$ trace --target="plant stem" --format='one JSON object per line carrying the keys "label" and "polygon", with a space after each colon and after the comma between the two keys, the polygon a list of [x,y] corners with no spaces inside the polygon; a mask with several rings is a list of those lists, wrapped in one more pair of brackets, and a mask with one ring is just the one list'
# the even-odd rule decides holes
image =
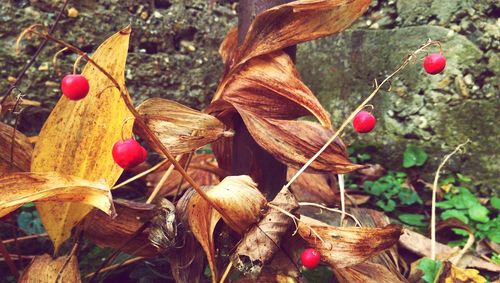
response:
{"label": "plant stem", "polygon": [[0,243],[0,253],[4,258],[7,265],[10,271],[17,281],[18,277],[19,279],[19,273],[16,266],[13,261],[4,244],[1,240]]}
{"label": "plant stem", "polygon": [[166,160],[163,160],[152,167],[130,178],[117,185],[113,186],[112,189],[116,189],[124,186],[146,175],[156,170],[167,162],[168,160],[164,159]]}
{"label": "plant stem", "polygon": [[[27,63],[24,66],[17,77],[13,84],[3,93],[3,97],[1,101],[0,100],[0,105],[3,104],[4,100],[9,96],[12,90],[17,87],[18,83],[19,84],[29,68],[34,62],[48,42],[48,38],[44,38],[44,39],[41,43],[38,48]],[[65,0],[61,8],[58,13],[54,22],[50,29],[49,28],[48,34],[52,34],[54,31],[59,22],[61,17],[64,12],[69,0]]]}
{"label": "plant stem", "polygon": [[447,155],[445,157],[437,169],[434,180],[432,190],[432,197],[431,218],[431,259],[436,261],[436,198],[439,178],[441,169],[450,158],[459,151],[461,147],[465,146],[471,140],[467,140],[467,141],[457,146],[454,151]]}
{"label": "plant stem", "polygon": [[382,86],[388,82],[397,74],[403,69],[413,60],[417,58],[417,54],[421,52],[426,50],[426,48],[432,45],[438,45],[440,46],[439,42],[430,40],[424,44],[407,57],[401,65],[392,73],[387,77],[379,85],[375,80],[375,88],[373,92],[352,112],[335,133],[316,154],[307,161],[296,173],[289,181],[285,186],[287,188],[309,167],[311,163],[315,161],[328,147],[340,134],[349,124],[358,112],[362,110],[375,96],[380,90]]}
{"label": "plant stem", "polygon": [[[105,272],[113,270],[117,268],[126,266],[131,264],[145,259],[144,257],[134,257],[136,258],[132,258],[120,263],[114,264],[112,265],[102,269],[101,272]],[[94,276],[95,272],[93,272],[86,275],[85,278],[90,278]]]}
{"label": "plant stem", "polygon": [[46,233],[42,233],[44,234],[38,234],[26,236],[20,237],[17,238],[4,240],[2,241],[4,245],[7,244],[23,241],[27,240],[36,239],[41,237],[45,237],[49,235]]}
{"label": "plant stem", "polygon": [[[173,171],[175,166],[171,165],[169,167],[163,175],[162,177],[156,185],[153,191],[149,197],[146,202],[148,204],[152,203],[155,198],[166,181]],[[182,157],[182,155],[180,155],[176,157],[176,161],[180,161],[180,160]]]}

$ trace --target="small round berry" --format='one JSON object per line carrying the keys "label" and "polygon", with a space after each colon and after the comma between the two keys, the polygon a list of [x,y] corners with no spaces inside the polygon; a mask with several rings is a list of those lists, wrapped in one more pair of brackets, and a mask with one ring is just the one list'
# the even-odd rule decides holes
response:
{"label": "small round berry", "polygon": [[369,112],[365,111],[361,111],[356,114],[356,115],[353,120],[353,126],[357,133],[367,133],[372,131],[376,124],[376,118]]}
{"label": "small round berry", "polygon": [[129,169],[134,167],[140,164],[146,160],[147,156],[147,152],[144,147],[141,146],[136,140],[132,139],[128,139],[123,141],[119,141],[114,144],[112,151],[112,155],[115,162],[121,167],[125,169]]}
{"label": "small round berry", "polygon": [[440,53],[434,53],[427,55],[424,59],[423,64],[425,71],[429,74],[433,75],[441,73],[444,69],[446,65],[446,58]]}
{"label": "small round berry", "polygon": [[312,248],[307,248],[309,249],[305,249],[302,253],[301,256],[302,265],[307,268],[314,268],[318,266],[320,262],[321,256],[320,258],[320,253],[316,250]]}
{"label": "small round berry", "polygon": [[61,83],[61,89],[64,95],[71,100],[79,100],[83,98],[88,94],[89,90],[89,83],[87,79],[82,75],[76,74],[66,75],[63,79]]}

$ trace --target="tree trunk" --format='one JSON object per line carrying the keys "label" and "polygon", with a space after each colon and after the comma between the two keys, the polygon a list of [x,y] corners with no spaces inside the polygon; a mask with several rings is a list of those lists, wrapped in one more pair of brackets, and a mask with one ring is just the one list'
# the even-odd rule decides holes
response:
{"label": "tree trunk", "polygon": [[[280,190],[286,181],[286,173],[287,167],[278,161],[270,154],[259,146],[254,140],[240,117],[235,123],[235,133],[233,147],[233,156],[232,165],[233,175],[251,174],[252,177],[259,185],[260,190],[267,196],[267,199],[273,199]],[[291,0],[240,0],[238,15],[238,44],[242,43],[252,21],[258,13],[275,6],[289,2]],[[296,47],[292,46],[284,50],[295,60]]]}

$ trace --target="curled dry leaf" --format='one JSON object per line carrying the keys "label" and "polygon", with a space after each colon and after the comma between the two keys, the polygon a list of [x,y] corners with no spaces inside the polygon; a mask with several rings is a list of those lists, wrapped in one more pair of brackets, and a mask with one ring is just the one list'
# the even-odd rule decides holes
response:
{"label": "curled dry leaf", "polygon": [[72,282],[77,283],[81,282],[81,278],[77,258],[76,256],[72,256],[68,263],[64,268],[60,276],[59,281],[56,280],[60,271],[61,271],[67,260],[67,256],[62,256],[54,259],[49,255],[45,254],[40,256],[36,256],[30,264],[24,271],[18,282],[21,283],[29,283],[52,282]]}
{"label": "curled dry leaf", "polygon": [[383,265],[371,262],[363,262],[353,266],[342,268],[332,269],[337,279],[341,283],[378,283],[382,282],[387,283],[402,283],[409,282],[403,278],[405,277],[400,277],[391,272],[386,268]]}
{"label": "curled dry leaf", "polygon": [[[308,217],[302,216],[298,231],[301,237],[312,247],[316,249],[321,253],[322,259],[334,268],[342,268],[358,264],[376,255],[397,243],[402,231],[402,227],[395,225],[388,225],[382,228],[341,227],[330,226],[323,222]],[[319,235],[320,239],[311,231],[311,227]]]}
{"label": "curled dry leaf", "polygon": [[[224,124],[216,118],[212,116],[192,109],[176,102],[170,100],[159,98],[152,98],[143,102],[137,109],[148,125],[159,138],[162,143],[168,148],[173,155],[177,155],[193,151],[214,141],[224,136],[230,136],[233,134],[224,130]],[[142,134],[141,130],[137,128],[138,133],[145,138],[148,136]],[[155,148],[156,152],[161,152],[160,150]],[[153,147],[155,143],[149,142]]]}
{"label": "curled dry leaf", "polygon": [[[63,95],[48,118],[41,131],[34,150],[31,171],[36,172],[49,172],[53,171],[76,176],[92,181],[103,180],[111,188],[124,170],[114,162],[111,152],[113,146],[122,136],[127,137],[131,135],[132,123],[127,123],[122,127],[125,119],[132,116],[121,97],[119,91],[114,87],[109,79],[94,66],[88,62],[82,73],[88,79],[90,86],[90,90],[86,98],[78,101],[71,101]],[[74,203],[38,203],[37,206],[42,222],[57,250],[61,243],[69,237],[71,230],[91,209],[89,205]],[[120,85],[124,85],[124,72],[130,37],[131,29],[127,27],[106,40],[93,54],[92,59],[107,70],[117,81]]]}
{"label": "curled dry leaf", "polygon": [[[262,207],[266,204],[266,198],[258,191],[257,186],[249,176],[228,176],[219,184],[207,190],[208,197],[229,215],[233,216],[231,220],[223,219],[233,230],[239,233],[243,233],[251,224],[255,223],[260,219]],[[221,219],[221,215],[204,199],[197,194],[190,199],[188,207],[188,216],[189,226],[192,232],[203,248],[207,256],[209,262],[213,280],[218,280],[218,275],[215,260],[215,249],[214,245],[213,232],[217,223]]]}
{"label": "curled dry leaf", "polygon": [[[220,52],[226,65],[230,65],[230,69],[235,70],[239,66],[251,59],[260,55],[267,54],[293,45],[326,36],[342,31],[358,18],[368,7],[371,1],[367,0],[300,0],[271,8],[257,15],[251,24],[244,40],[240,47],[236,50],[237,36],[237,31],[233,29],[223,43]],[[219,99],[217,94],[214,99]]]}
{"label": "curled dry leaf", "polygon": [[119,249],[126,253],[138,256],[149,257],[157,255],[158,253],[157,249],[151,245],[148,239],[149,229],[144,230],[141,234],[135,235],[140,228],[154,216],[154,205],[118,199],[113,201],[116,209],[117,216],[113,218],[97,210],[93,210],[84,218],[84,236],[100,247],[109,247],[115,249]]}
{"label": "curled dry leaf", "polygon": [[[292,185],[290,189],[299,202],[306,202],[323,203],[327,205],[334,205],[338,199],[336,198],[335,194],[338,189],[336,179],[330,174],[325,173],[321,174],[303,173],[296,180]],[[287,181],[298,171],[296,169],[288,168],[287,175]]]}
{"label": "curled dry leaf", "polygon": [[248,231],[238,245],[232,259],[233,265],[245,274],[255,278],[259,275],[264,265],[269,262],[280,248],[281,243],[287,233],[291,233],[290,229],[295,221],[291,217],[286,215],[281,211],[275,208],[275,206],[291,214],[295,214],[299,207],[295,198],[288,189],[283,188],[270,203],[273,206],[269,206],[261,220]]}
{"label": "curled dry leaf", "polygon": [[[8,172],[25,171],[30,171],[31,158],[33,149],[31,144],[26,136],[12,127],[0,122],[0,176]],[[11,157],[11,149],[13,149],[13,154]],[[11,159],[13,167],[10,167]],[[12,139],[14,134],[14,142]]]}
{"label": "curled dry leaf", "polygon": [[[65,175],[53,172],[47,173],[13,173],[0,178],[0,218],[27,203],[35,201],[42,203],[53,202],[60,205],[60,203],[80,203],[97,208],[108,214],[114,215],[114,208],[112,204],[109,187],[101,182],[95,182],[86,180],[73,176]],[[62,221],[55,214],[53,220]]]}

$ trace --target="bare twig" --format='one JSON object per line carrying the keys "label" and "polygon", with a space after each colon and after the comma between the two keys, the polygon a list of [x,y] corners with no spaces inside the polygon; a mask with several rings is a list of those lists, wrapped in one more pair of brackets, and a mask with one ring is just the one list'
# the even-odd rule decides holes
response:
{"label": "bare twig", "polygon": [[[156,185],[154,189],[149,197],[146,202],[148,204],[152,203],[155,198],[166,181],[174,170],[174,166],[172,165],[169,166],[169,167],[163,175],[162,177]],[[182,155],[180,155],[176,157],[176,161],[180,161],[180,160],[182,157]]]}
{"label": "bare twig", "polygon": [[5,246],[1,240],[0,243],[0,253],[3,257],[9,269],[12,274],[16,279],[16,281],[19,277],[19,273],[16,266],[13,261]]}
{"label": "bare twig", "polygon": [[166,163],[168,160],[164,159],[166,160],[163,160],[152,167],[130,178],[117,185],[113,186],[112,190],[113,189],[116,189],[124,186],[146,175],[156,170]]}
{"label": "bare twig", "polygon": [[13,239],[2,240],[3,244],[8,244],[23,241],[40,238],[42,237],[46,237],[49,235],[46,233],[42,233],[44,234],[27,235],[29,236],[18,237]]}
{"label": "bare twig", "polygon": [[[16,79],[7,90],[3,93],[3,97],[1,101],[0,102],[0,106],[4,101],[14,88],[19,84],[29,68],[35,61],[47,43],[49,39],[45,38],[44,39],[41,43],[38,48],[27,63],[24,66],[20,72]],[[61,8],[58,13],[54,22],[48,32],[49,35],[53,33],[59,22],[61,18],[61,17],[64,12],[69,1],[70,0],[65,0]]]}
{"label": "bare twig", "polygon": [[447,155],[445,157],[437,169],[434,180],[432,190],[432,196],[431,219],[431,259],[436,261],[436,199],[438,183],[440,175],[440,171],[447,161],[455,154],[464,146],[470,142],[469,138],[467,141],[457,146],[454,151]]}
{"label": "bare twig", "polygon": [[[105,268],[102,269],[101,272],[105,272],[114,270],[118,268],[126,266],[145,259],[144,257],[134,257],[136,258],[132,258],[120,263],[114,264]],[[95,272],[93,272],[88,274],[84,277],[87,278],[85,279],[93,277],[95,274]]]}
{"label": "bare twig", "polygon": [[440,42],[430,40],[420,47],[407,57],[404,61],[396,70],[383,80],[380,84],[376,83],[375,86],[375,90],[354,110],[342,124],[332,137],[328,140],[322,148],[301,167],[285,186],[287,188],[309,167],[311,163],[315,161],[328,147],[340,134],[349,124],[358,112],[360,111],[370,102],[386,83],[390,83],[390,79],[391,79],[402,70],[411,62],[416,58],[418,54],[426,50],[428,46],[435,45],[440,46]]}

